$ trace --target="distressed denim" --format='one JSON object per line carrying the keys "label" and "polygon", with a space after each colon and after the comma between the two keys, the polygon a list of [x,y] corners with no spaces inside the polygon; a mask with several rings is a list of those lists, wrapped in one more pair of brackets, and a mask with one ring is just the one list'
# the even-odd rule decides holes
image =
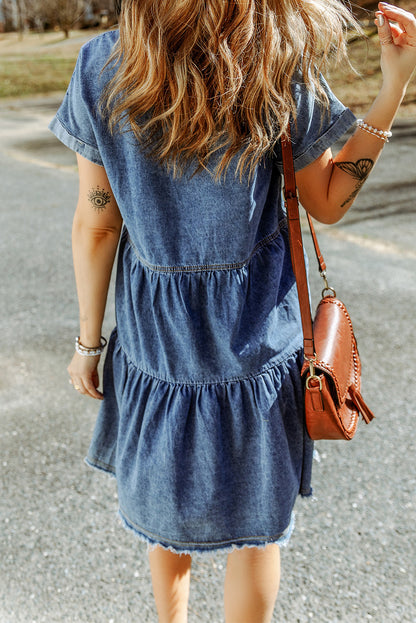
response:
{"label": "distressed denim", "polygon": [[[302,364],[302,334],[295,280],[291,266],[286,218],[281,196],[281,151],[259,164],[253,178],[240,180],[231,167],[222,183],[216,183],[208,170],[174,179],[166,170],[146,156],[130,132],[110,134],[98,112],[99,96],[113,69],[101,71],[118,36],[117,30],[99,36],[83,47],[66,96],[50,127],[60,140],[87,159],[104,166],[124,221],[118,259],[116,294],[117,325],[110,338],[104,368],[104,395],[86,462],[116,476],[123,523],[145,541],[181,552],[204,552],[287,541],[293,526],[293,509],[297,495],[310,495],[313,445],[305,429],[300,368]],[[299,82],[293,88],[299,116],[292,129],[296,170],[306,166],[339,138],[354,121],[354,115],[335,98],[323,80],[330,102],[329,113],[323,116],[314,96]]]}

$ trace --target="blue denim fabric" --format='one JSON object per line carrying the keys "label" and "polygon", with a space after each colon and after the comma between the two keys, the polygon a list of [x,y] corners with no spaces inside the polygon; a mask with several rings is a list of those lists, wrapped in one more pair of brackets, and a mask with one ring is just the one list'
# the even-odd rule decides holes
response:
{"label": "blue denim fabric", "polygon": [[[117,326],[110,339],[104,369],[104,395],[86,462],[117,477],[121,519],[142,538],[180,552],[205,551],[246,546],[257,546],[287,540],[293,527],[292,512],[297,494],[309,496],[313,445],[305,430],[300,369],[302,362],[302,335],[296,287],[291,265],[286,220],[281,198],[280,153],[259,165],[253,179],[240,181],[230,169],[225,180],[216,184],[208,171],[175,179],[160,166],[145,157],[130,133],[110,135],[98,112],[98,101],[109,70],[100,73],[117,38],[117,30],[100,36],[83,47],[67,95],[50,127],[67,146],[105,168],[124,221],[118,261],[116,292]],[[297,82],[293,88],[298,106],[298,122],[293,128],[296,169],[304,167],[337,140],[354,121],[353,115],[328,91],[331,112],[323,118],[313,95]]]}

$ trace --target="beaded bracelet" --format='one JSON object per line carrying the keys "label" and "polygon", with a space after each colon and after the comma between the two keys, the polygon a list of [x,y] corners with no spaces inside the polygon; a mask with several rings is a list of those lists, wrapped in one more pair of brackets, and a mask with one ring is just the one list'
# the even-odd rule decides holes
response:
{"label": "beaded bracelet", "polygon": [[389,138],[392,136],[392,132],[380,130],[366,123],[365,123],[363,119],[357,119],[357,127],[366,132],[385,142],[389,142]]}
{"label": "beaded bracelet", "polygon": [[86,347],[81,344],[79,335],[75,339],[75,349],[77,353],[83,356],[96,356],[101,355],[105,348],[107,344],[107,340],[101,335],[100,342],[100,346],[96,347]]}

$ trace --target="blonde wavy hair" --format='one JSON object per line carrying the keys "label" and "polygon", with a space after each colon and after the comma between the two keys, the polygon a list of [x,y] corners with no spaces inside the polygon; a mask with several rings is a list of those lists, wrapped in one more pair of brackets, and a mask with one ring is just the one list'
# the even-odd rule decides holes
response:
{"label": "blonde wavy hair", "polygon": [[217,153],[215,172],[217,178],[225,174],[233,158],[238,155],[236,172],[252,174],[260,160],[272,153],[275,143],[285,131],[291,118],[296,119],[296,109],[291,87],[295,71],[326,107],[328,102],[318,76],[331,57],[345,58],[347,30],[358,26],[349,10],[338,0],[123,0],[119,26],[120,36],[109,62],[117,70],[103,93],[102,106],[112,132],[131,130],[150,155],[166,165],[176,176],[182,174],[187,166],[196,163],[196,171],[208,167],[211,156]]}

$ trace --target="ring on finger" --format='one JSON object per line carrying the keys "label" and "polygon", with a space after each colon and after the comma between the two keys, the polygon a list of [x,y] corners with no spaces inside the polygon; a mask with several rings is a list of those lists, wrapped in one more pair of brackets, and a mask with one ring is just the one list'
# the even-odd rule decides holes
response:
{"label": "ring on finger", "polygon": [[394,43],[392,37],[391,37],[384,39],[380,39],[380,44],[383,45],[390,45]]}

